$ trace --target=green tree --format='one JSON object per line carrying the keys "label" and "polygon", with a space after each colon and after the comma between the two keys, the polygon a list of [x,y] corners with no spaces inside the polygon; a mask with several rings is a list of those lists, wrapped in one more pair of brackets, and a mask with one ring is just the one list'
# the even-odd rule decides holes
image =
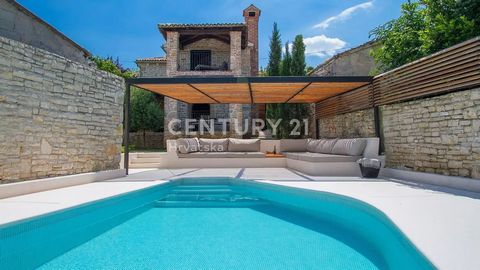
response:
{"label": "green tree", "polygon": [[294,40],[294,41],[292,45],[292,50],[291,71],[291,75],[296,76],[305,76],[306,74],[305,50],[305,45],[303,41],[303,36],[301,35],[297,35]]}
{"label": "green tree", "polygon": [[291,76],[291,68],[292,58],[290,52],[289,44],[288,40],[285,44],[285,52],[283,58],[283,59],[281,62],[281,69],[280,74],[283,76]]}
{"label": "green tree", "polygon": [[[290,123],[291,120],[296,119],[300,120],[301,128],[299,131],[303,131],[303,119],[308,117],[308,106],[305,104],[298,104],[280,103],[276,104],[267,104],[267,118],[275,122],[279,119],[283,119],[277,129],[277,138],[282,138],[301,137],[301,136],[293,136],[289,135],[296,126]],[[290,48],[288,41],[285,45],[285,51],[280,65],[281,69],[279,74],[269,75],[274,76],[280,75],[283,76],[290,76],[295,75],[300,76],[304,76],[306,71],[305,68],[305,47],[302,36],[298,35],[295,39],[295,41],[292,47],[292,51],[290,54],[289,46]],[[295,60],[296,70],[294,72],[294,62]],[[278,49],[275,45],[275,50]]]}
{"label": "green tree", "polygon": [[469,38],[475,36],[476,32],[474,21],[469,19],[463,14],[459,13],[461,9],[457,4],[457,0],[423,0],[419,2],[423,5],[424,18],[426,27],[421,31],[422,49],[426,54],[429,54],[454,45],[468,39]]}
{"label": "green tree", "polygon": [[376,61],[381,71],[382,70],[389,70],[410,62],[415,60],[425,55],[421,48],[422,44],[420,37],[420,31],[425,28],[425,23],[423,16],[419,10],[420,6],[419,3],[409,1],[401,5],[401,15],[398,19],[392,20],[374,29],[370,32],[370,36],[372,36],[376,39],[381,41],[381,45],[376,49],[372,50],[372,55]]}
{"label": "green tree", "polygon": [[145,143],[145,135],[146,131],[153,131],[157,132],[163,130],[164,118],[164,113],[161,106],[157,100],[157,95],[151,92],[134,87],[132,87],[131,100],[131,132],[137,132],[139,131],[143,132],[143,138]]}
{"label": "green tree", "polygon": [[480,13],[474,11],[480,10],[480,1],[476,0],[420,0],[418,1],[408,1],[401,6],[401,16],[398,18],[376,28],[370,32],[370,36],[380,41],[382,45],[372,51],[372,55],[382,71],[390,70],[463,41],[480,34]]}
{"label": "green tree", "polygon": [[[296,76],[305,76],[306,72],[305,49],[306,47],[303,41],[303,35],[297,35],[294,40],[292,47],[292,56],[291,71],[291,75]],[[309,108],[307,104],[301,103],[297,104],[286,104],[287,106],[286,111],[289,113],[286,116],[289,121],[292,119],[296,119],[300,120],[301,126],[301,130],[304,130],[305,123],[302,120],[309,117]],[[289,130],[290,131],[295,127],[291,126]]]}
{"label": "green tree", "polygon": [[118,58],[114,61],[112,57],[106,57],[106,58],[98,56],[93,56],[89,58],[95,63],[98,69],[111,73],[124,78],[130,78],[135,76],[135,73],[129,69],[123,67],[120,62]]}
{"label": "green tree", "polygon": [[[281,37],[279,32],[277,23],[275,22],[273,25],[273,29],[272,34],[270,38],[270,44],[269,59],[268,64],[266,70],[266,76],[279,76],[280,74],[281,59],[282,55],[281,48],[282,46],[281,41]],[[269,119],[275,120],[280,118],[278,104],[266,104],[266,118]]]}
{"label": "green tree", "polygon": [[281,39],[277,24],[276,21],[273,25],[272,37],[271,35],[270,40],[270,45],[269,60],[267,68],[267,72],[268,76],[276,76],[280,75],[281,52]]}
{"label": "green tree", "polygon": [[476,30],[475,36],[476,36],[480,35],[480,1],[476,0],[459,0],[457,4],[458,5],[457,10],[458,14],[464,15],[466,18],[474,22],[475,26],[475,32]]}

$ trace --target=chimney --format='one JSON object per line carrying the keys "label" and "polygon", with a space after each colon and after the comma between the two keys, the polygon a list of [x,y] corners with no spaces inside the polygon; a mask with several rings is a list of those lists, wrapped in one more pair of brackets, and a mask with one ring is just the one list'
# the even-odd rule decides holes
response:
{"label": "chimney", "polygon": [[259,67],[258,46],[258,26],[259,18],[262,11],[252,4],[243,11],[243,14],[247,28],[247,44],[252,45],[251,55],[250,56],[251,76],[258,76]]}

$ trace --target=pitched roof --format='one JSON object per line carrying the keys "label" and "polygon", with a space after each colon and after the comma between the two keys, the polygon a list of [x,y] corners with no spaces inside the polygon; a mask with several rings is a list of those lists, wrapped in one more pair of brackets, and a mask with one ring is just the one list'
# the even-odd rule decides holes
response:
{"label": "pitched roof", "polygon": [[78,44],[64,34],[48,23],[42,19],[14,0],[7,0],[7,2],[15,6],[17,9],[33,19],[40,23],[44,25],[49,29],[65,40],[70,43],[75,47],[80,50],[86,55],[84,56],[90,56],[92,55],[89,51]]}
{"label": "pitched roof", "polygon": [[141,58],[136,60],[136,63],[141,62],[165,62],[167,61],[166,57],[162,56],[164,57],[157,57]]}
{"label": "pitched roof", "polygon": [[372,40],[355,47],[334,55],[317,66],[306,75],[311,75],[322,68],[334,61],[334,60],[346,55],[352,54],[362,49],[376,46],[378,45],[378,41],[374,40]]}
{"label": "pitched roof", "polygon": [[182,24],[176,23],[164,23],[162,24],[158,24],[158,28],[162,35],[166,38],[166,32],[170,30],[171,31],[175,31],[184,30],[184,31],[191,30],[195,31],[200,30],[210,31],[221,30],[229,31],[227,30],[239,30],[245,32],[246,30],[246,23],[197,23],[199,24],[191,23]]}
{"label": "pitched roof", "polygon": [[183,28],[222,28],[239,27],[243,27],[247,25],[244,23],[197,23],[199,24],[189,23],[184,24],[180,23],[165,23],[161,24],[157,24],[160,29]]}

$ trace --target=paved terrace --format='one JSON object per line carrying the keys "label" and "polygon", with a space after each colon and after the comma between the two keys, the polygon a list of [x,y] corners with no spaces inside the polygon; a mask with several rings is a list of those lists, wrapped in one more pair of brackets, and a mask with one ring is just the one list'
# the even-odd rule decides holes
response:
{"label": "paved terrace", "polygon": [[329,192],[349,196],[371,204],[385,213],[436,266],[442,269],[480,269],[480,229],[480,194],[433,186],[419,185],[398,181],[377,180],[369,181],[354,177],[318,177],[308,176],[288,169],[272,168],[253,169],[173,169],[131,170],[131,174],[126,177],[26,195],[0,200],[0,225],[27,218],[140,189],[164,183],[169,180],[182,177],[203,177],[208,176],[223,177],[234,177],[281,185]]}

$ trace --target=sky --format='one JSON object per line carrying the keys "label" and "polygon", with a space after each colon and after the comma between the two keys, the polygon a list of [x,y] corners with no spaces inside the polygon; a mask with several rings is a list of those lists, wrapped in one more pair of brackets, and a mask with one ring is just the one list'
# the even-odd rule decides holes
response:
{"label": "sky", "polygon": [[400,6],[405,0],[281,0],[184,0],[180,1],[170,0],[51,0],[44,1],[33,0],[16,0],[21,4],[95,55],[117,57],[125,67],[136,68],[135,59],[147,57],[164,56],[161,46],[165,41],[157,28],[157,23],[198,23],[243,22],[242,10],[252,3],[262,10],[259,25],[259,56],[260,66],[264,67],[268,64],[269,41],[274,21],[278,24],[283,42],[292,41],[296,35],[302,34],[307,47],[306,52],[307,65],[316,66],[335,54],[357,46],[369,41],[369,30],[399,16]]}

